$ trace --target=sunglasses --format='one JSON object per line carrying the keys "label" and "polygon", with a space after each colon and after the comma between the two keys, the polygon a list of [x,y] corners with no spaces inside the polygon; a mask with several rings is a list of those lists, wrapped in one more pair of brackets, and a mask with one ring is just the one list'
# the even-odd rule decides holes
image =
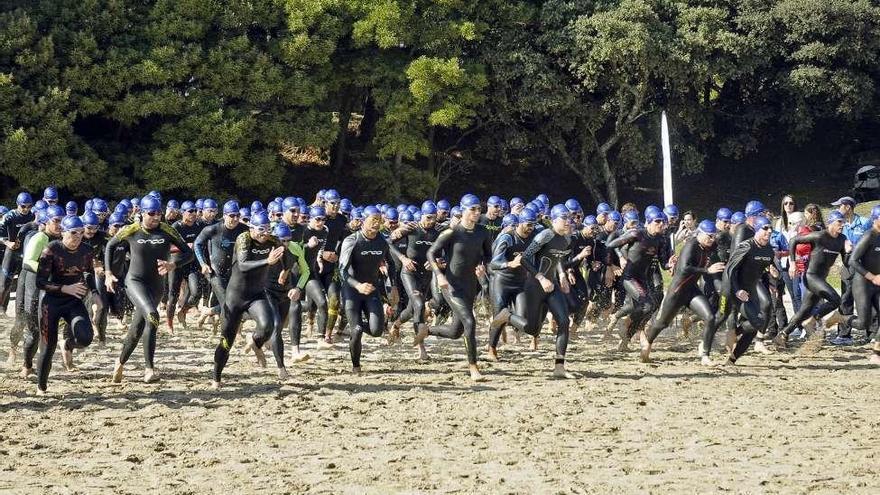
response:
{"label": "sunglasses", "polygon": [[535,226],[535,222],[523,222],[520,224],[528,228],[534,228]]}
{"label": "sunglasses", "polygon": [[340,202],[338,201],[328,201],[327,204],[330,205],[336,206],[340,204]]}
{"label": "sunglasses", "polygon": [[188,209],[183,211],[186,213],[194,214],[197,213],[197,210],[195,209]]}
{"label": "sunglasses", "polygon": [[239,218],[240,216],[240,214],[236,213],[229,213],[225,215],[230,218]]}
{"label": "sunglasses", "polygon": [[67,233],[75,235],[83,235],[84,231],[84,229],[80,228],[76,228],[78,229],[74,229],[65,231],[65,233]]}
{"label": "sunglasses", "polygon": [[21,208],[29,209],[33,206],[30,204],[20,204],[22,205],[17,205]]}
{"label": "sunglasses", "polygon": [[661,219],[656,219],[651,222],[655,224],[661,224],[665,222]]}
{"label": "sunglasses", "polygon": [[730,220],[721,220],[720,219],[721,223],[726,224],[730,224]]}
{"label": "sunglasses", "polygon": [[766,226],[761,227],[761,230],[765,231],[769,231],[772,230],[772,227],[768,225],[764,225]]}
{"label": "sunglasses", "polygon": [[290,208],[286,211],[293,213],[297,213],[299,212],[297,208]]}
{"label": "sunglasses", "polygon": [[312,219],[318,222],[324,222],[326,220],[325,217],[311,217]]}
{"label": "sunglasses", "polygon": [[259,234],[265,234],[270,232],[270,228],[267,226],[253,226],[255,227],[250,227],[252,228]]}
{"label": "sunglasses", "polygon": [[148,216],[157,216],[161,215],[161,212],[157,211],[145,211],[144,213]]}

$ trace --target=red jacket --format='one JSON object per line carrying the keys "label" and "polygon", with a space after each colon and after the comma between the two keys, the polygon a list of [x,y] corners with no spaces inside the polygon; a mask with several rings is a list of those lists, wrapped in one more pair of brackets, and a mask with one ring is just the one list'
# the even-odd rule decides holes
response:
{"label": "red jacket", "polygon": [[[812,246],[809,244],[799,244],[797,247],[795,252],[796,256],[796,260],[797,274],[801,275],[805,273],[807,265],[811,252]],[[798,228],[797,236],[802,236],[810,233],[814,230],[806,225]]]}

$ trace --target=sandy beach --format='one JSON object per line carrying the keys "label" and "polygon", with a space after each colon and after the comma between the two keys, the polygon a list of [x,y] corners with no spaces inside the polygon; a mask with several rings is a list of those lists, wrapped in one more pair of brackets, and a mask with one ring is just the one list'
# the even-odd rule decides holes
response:
{"label": "sandy beach", "polygon": [[[698,366],[695,335],[684,339],[671,329],[657,341],[653,364],[639,364],[636,352],[620,353],[597,333],[582,334],[569,347],[568,368],[578,376],[573,380],[550,379],[554,337],[545,331],[537,353],[524,343],[503,345],[500,363],[482,363],[489,381],[474,385],[467,376],[462,342],[428,339],[430,362],[418,362],[408,342],[388,347],[384,339],[364,338],[364,376],[352,376],[346,341],[332,350],[316,350],[313,338],[305,346],[314,359],[301,365],[288,362],[291,379],[279,383],[269,354],[270,368],[260,369],[237,341],[219,393],[208,389],[216,337],[208,330],[161,331],[156,360],[161,382],[142,384],[143,360],[140,347],[127,365],[124,384],[112,385],[108,379],[125,331],[113,319],[107,346],[94,345],[76,355],[78,372],[64,372],[57,352],[47,397],[37,397],[35,382],[18,377],[18,364],[0,368],[0,492],[13,493],[345,493],[877,493],[880,489],[879,416],[880,370],[867,364],[868,347],[834,348],[827,346],[814,352],[793,351],[764,356],[749,352],[736,371]],[[10,320],[4,319],[0,337],[5,358]],[[485,346],[485,327],[478,337]]]}

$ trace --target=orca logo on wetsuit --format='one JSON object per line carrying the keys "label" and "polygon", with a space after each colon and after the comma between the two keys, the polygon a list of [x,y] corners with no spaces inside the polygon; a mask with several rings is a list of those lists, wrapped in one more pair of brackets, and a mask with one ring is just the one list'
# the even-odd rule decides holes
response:
{"label": "orca logo on wetsuit", "polygon": [[139,244],[147,244],[147,243],[155,245],[164,244],[166,239],[162,238],[155,238],[153,239],[138,239],[136,242]]}
{"label": "orca logo on wetsuit", "polygon": [[772,261],[772,257],[755,256],[754,259],[756,261]]}
{"label": "orca logo on wetsuit", "polygon": [[419,240],[414,243],[417,244],[421,244],[431,246],[433,245],[433,242],[431,241]]}
{"label": "orca logo on wetsuit", "polygon": [[271,250],[271,248],[267,248],[263,250],[254,249],[250,249],[253,254],[261,255],[269,253]]}
{"label": "orca logo on wetsuit", "polygon": [[380,256],[384,254],[382,251],[362,251],[361,250],[360,255],[364,256],[371,255]]}

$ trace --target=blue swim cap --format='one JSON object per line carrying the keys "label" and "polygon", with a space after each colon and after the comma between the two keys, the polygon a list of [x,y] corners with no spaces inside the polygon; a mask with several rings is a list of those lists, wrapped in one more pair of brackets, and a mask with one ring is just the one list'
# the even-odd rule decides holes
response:
{"label": "blue swim cap", "polygon": [[166,204],[166,209],[170,209],[175,210],[179,209],[180,205],[178,201],[177,200],[171,199]]}
{"label": "blue swim cap", "polygon": [[197,210],[202,210],[204,206],[205,199],[203,198],[198,198],[194,203]]}
{"label": "blue swim cap", "polygon": [[339,192],[334,189],[329,189],[324,192],[322,199],[327,202],[338,202],[341,198]]}
{"label": "blue swim cap", "polygon": [[609,213],[613,212],[611,206],[607,203],[602,202],[604,203],[600,203],[597,205],[596,212],[597,216],[604,213]]}
{"label": "blue swim cap", "polygon": [[326,211],[324,207],[320,206],[314,206],[309,209],[309,215],[311,218],[320,217],[326,217]]}
{"label": "blue swim cap", "polygon": [[123,203],[118,203],[114,209],[114,213],[118,213],[126,217],[129,213],[129,208]]}
{"label": "blue swim cap", "polygon": [[717,229],[715,224],[716,223],[712,221],[707,219],[701,221],[698,226],[698,231],[708,234],[717,234]]}
{"label": "blue swim cap", "polygon": [[435,215],[438,209],[432,200],[427,200],[422,203],[420,211],[424,215]]}
{"label": "blue swim cap", "polygon": [[[400,204],[395,208],[394,209],[399,213],[405,211],[407,211],[408,207],[408,206],[404,204]],[[389,208],[386,208],[382,210],[384,211],[388,209]]]}
{"label": "blue swim cap", "polygon": [[442,199],[437,202],[437,207],[438,211],[449,211],[451,206],[448,200],[444,199]]}
{"label": "blue swim cap", "polygon": [[92,211],[93,199],[89,199],[85,202],[84,207],[84,211]]}
{"label": "blue swim cap", "polygon": [[665,222],[667,218],[665,214],[657,208],[658,209],[653,209],[647,212],[645,219],[646,223],[651,223],[658,219]]}
{"label": "blue swim cap", "polygon": [[36,210],[44,210],[49,206],[47,202],[43,200],[38,200],[32,207]]}
{"label": "blue swim cap", "polygon": [[879,205],[872,207],[871,214],[871,219],[874,220],[880,218],[880,205]]}
{"label": "blue swim cap", "polygon": [[57,205],[51,205],[46,209],[47,219],[56,218],[62,218],[66,216],[66,212],[61,206]]}
{"label": "blue swim cap", "polygon": [[[390,208],[385,211],[384,216],[387,220],[394,221],[398,221],[400,212],[397,209]],[[365,218],[372,215],[367,213],[367,209],[365,209],[364,214]],[[405,211],[407,210],[402,210]]]}
{"label": "blue swim cap", "polygon": [[17,195],[16,202],[17,205],[32,205],[33,203],[31,195],[27,192],[21,192]]}
{"label": "blue swim cap", "polygon": [[80,218],[82,222],[85,226],[98,226],[99,222],[97,216],[94,212],[90,211],[86,211]]}
{"label": "blue swim cap", "polygon": [[161,195],[158,191],[154,190],[153,190],[148,193],[148,196],[150,196],[160,201],[160,203],[162,199]]}
{"label": "blue swim cap", "polygon": [[353,205],[351,201],[347,198],[343,198],[340,202],[340,212],[344,213],[345,214],[350,214],[353,208]]}
{"label": "blue swim cap", "polygon": [[240,207],[239,202],[232,200],[225,202],[223,209],[223,213],[224,215],[228,214],[232,214],[239,213]]}
{"label": "blue swim cap", "polygon": [[38,211],[35,216],[37,223],[41,225],[45,225],[48,222],[49,218],[45,210],[41,211]]}
{"label": "blue swim cap", "polygon": [[531,209],[524,208],[520,213],[518,217],[519,223],[533,223],[537,221],[537,215],[535,211]]}
{"label": "blue swim cap", "polygon": [[74,201],[70,201],[66,203],[65,210],[66,211],[68,215],[76,215],[76,214],[78,210],[78,206],[76,202]]}
{"label": "blue swim cap", "polygon": [[2,216],[9,212],[9,208],[8,208],[4,206],[0,205],[0,216]]}
{"label": "blue swim cap", "polygon": [[516,215],[512,214],[506,214],[502,219],[502,228],[516,225],[518,222],[518,218]]}
{"label": "blue swim cap", "polygon": [[500,197],[493,195],[488,198],[487,202],[487,206],[500,206],[502,205],[502,201]]}
{"label": "blue swim cap", "polygon": [[[380,216],[381,214],[380,210],[374,206],[368,206],[363,209],[362,214],[362,218],[365,219],[372,216]],[[397,219],[397,211],[393,209],[389,209],[386,215],[393,213],[394,219],[390,218],[390,215],[385,217],[393,220]]]}
{"label": "blue swim cap", "polygon": [[647,219],[649,212],[654,212],[654,213],[663,211],[657,206],[655,205],[650,205],[645,208],[645,210],[644,214]]}
{"label": "blue swim cap", "polygon": [[745,214],[741,212],[735,212],[731,217],[731,224],[735,224],[733,225],[744,223],[746,218]]}
{"label": "blue swim cap", "polygon": [[131,209],[132,205],[132,203],[130,199],[125,198],[118,203],[126,207],[126,209]]}
{"label": "blue swim cap", "polygon": [[52,186],[44,188],[43,199],[48,201],[53,200],[57,201],[59,197],[57,189]]}
{"label": "blue swim cap", "polygon": [[130,205],[132,209],[139,209],[140,205],[141,199],[137,197],[133,197],[132,199],[131,197]]}
{"label": "blue swim cap", "polygon": [[350,220],[354,221],[355,220],[362,220],[363,216],[363,208],[353,208],[351,215]]}
{"label": "blue swim cap", "polygon": [[241,207],[238,212],[241,220],[246,221],[250,219],[251,213],[250,209],[246,207]]}
{"label": "blue swim cap", "polygon": [[594,226],[598,225],[597,218],[593,215],[586,215],[583,220],[582,225],[586,227],[590,226]]}
{"label": "blue swim cap", "polygon": [[622,217],[619,212],[615,211],[612,211],[608,213],[607,220],[609,220],[615,223],[622,223],[623,218]]}
{"label": "blue swim cap", "polygon": [[745,214],[747,217],[751,217],[760,215],[766,211],[766,209],[762,202],[755,200],[748,202],[745,208]]}
{"label": "blue swim cap", "polygon": [[679,215],[679,209],[676,205],[672,204],[669,204],[663,209],[664,213],[669,217],[678,217]]}
{"label": "blue swim cap", "polygon": [[250,207],[252,213],[256,213],[263,210],[264,208],[263,203],[257,200],[253,201]]}
{"label": "blue swim cap", "polygon": [[524,204],[524,200],[519,197],[515,197],[510,200],[510,207],[512,208],[517,205],[522,204]]}
{"label": "blue swim cap", "polygon": [[281,213],[282,211],[281,207],[277,202],[273,201],[268,204],[267,211],[271,214],[277,213]]}
{"label": "blue swim cap", "polygon": [[268,215],[265,211],[263,211],[253,214],[250,220],[250,227],[263,227],[269,225],[270,221]]}
{"label": "blue swim cap", "polygon": [[92,207],[92,211],[98,214],[105,213],[109,213],[109,207],[106,201],[100,198],[96,198],[93,202]]}
{"label": "blue swim cap", "polygon": [[731,220],[733,214],[731,210],[727,208],[721,207],[723,208],[718,209],[716,213],[716,220],[727,221]]}
{"label": "blue swim cap", "polygon": [[146,196],[140,200],[140,207],[142,211],[149,212],[161,212],[162,208],[161,201],[157,199],[152,196]]}
{"label": "blue swim cap", "polygon": [[754,221],[753,226],[756,231],[761,229],[766,226],[770,226],[770,220],[767,218],[763,216],[757,216]]}
{"label": "blue swim cap", "polygon": [[414,221],[414,218],[412,213],[408,211],[404,211],[404,212],[399,213],[399,221],[402,223],[410,223]]}
{"label": "blue swim cap", "polygon": [[582,212],[582,208],[579,202],[573,198],[569,198],[565,203],[565,207],[572,213]]}
{"label": "blue swim cap", "polygon": [[195,204],[191,201],[187,200],[180,204],[180,210],[185,212],[194,211],[196,210]]}
{"label": "blue swim cap", "polygon": [[546,206],[549,205],[549,198],[546,194],[542,193],[537,196],[537,197],[541,202],[543,204]]}
{"label": "blue swim cap", "polygon": [[460,205],[462,209],[469,209],[473,207],[480,206],[480,202],[479,198],[475,195],[471,194],[466,194],[461,198]]}
{"label": "blue swim cap", "polygon": [[281,240],[289,240],[292,236],[291,230],[287,224],[283,222],[277,222],[273,230],[273,234]]}
{"label": "blue swim cap", "polygon": [[551,220],[555,220],[559,218],[570,218],[570,213],[568,209],[564,204],[558,204],[554,205],[550,213]]}
{"label": "blue swim cap", "polygon": [[298,203],[294,197],[285,197],[281,203],[282,209],[286,211],[292,209],[298,209]]}
{"label": "blue swim cap", "polygon": [[202,204],[203,209],[218,209],[218,204],[216,200],[209,198],[208,198],[204,200],[203,205]]}
{"label": "blue swim cap", "polygon": [[845,219],[844,215],[840,212],[835,210],[829,213],[826,219],[828,224],[830,224],[839,221],[845,223]]}
{"label": "blue swim cap", "polygon": [[[623,219],[625,223],[635,222],[639,222],[639,213],[633,210],[632,211],[628,211],[623,215]],[[650,215],[655,214],[652,212],[647,212],[646,219],[650,218],[649,214]]]}
{"label": "blue swim cap", "polygon": [[406,211],[410,213],[410,214],[414,214],[418,212],[420,212],[420,208],[413,205],[406,207]]}
{"label": "blue swim cap", "polygon": [[120,226],[125,225],[125,215],[117,212],[112,214],[109,218],[108,223],[112,226]]}
{"label": "blue swim cap", "polygon": [[84,224],[80,218],[74,215],[70,215],[63,218],[61,223],[62,231],[67,232],[72,230],[84,228]]}
{"label": "blue swim cap", "polygon": [[450,213],[452,216],[457,217],[461,217],[462,213],[462,210],[460,206],[455,206],[451,208]]}

